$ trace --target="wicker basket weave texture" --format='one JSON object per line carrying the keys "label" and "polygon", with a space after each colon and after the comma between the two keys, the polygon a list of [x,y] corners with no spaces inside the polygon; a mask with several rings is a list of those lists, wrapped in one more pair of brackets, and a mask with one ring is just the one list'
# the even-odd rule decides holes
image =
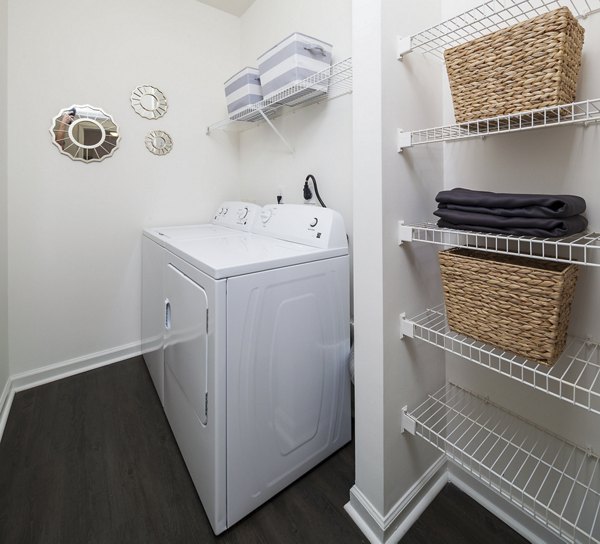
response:
{"label": "wicker basket weave texture", "polygon": [[578,273],[578,266],[507,255],[502,255],[461,248],[439,252],[439,257],[449,328],[455,331],[548,365],[554,364],[564,349]]}
{"label": "wicker basket weave texture", "polygon": [[584,31],[566,6],[447,50],[444,53],[454,107],[456,122],[463,122],[574,102],[581,61]]}

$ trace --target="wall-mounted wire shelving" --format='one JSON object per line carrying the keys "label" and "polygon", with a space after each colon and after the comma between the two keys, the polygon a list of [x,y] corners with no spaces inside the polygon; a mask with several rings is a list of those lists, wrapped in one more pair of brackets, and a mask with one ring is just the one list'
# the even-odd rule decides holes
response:
{"label": "wall-mounted wire shelving", "polygon": [[[581,19],[600,11],[600,0],[491,0],[476,7],[440,23],[414,35],[398,39],[398,60],[414,50],[430,55],[443,61],[444,50],[508,27],[520,22],[564,6],[568,7],[577,18]],[[577,124],[587,124],[600,121],[600,99],[588,100],[461,123],[411,131],[398,130],[397,148],[399,152],[413,146],[439,142],[454,141],[477,137],[484,137],[498,134],[558,126]]]}
{"label": "wall-mounted wire shelving", "polygon": [[[447,384],[415,409],[403,408],[402,429],[423,438],[444,453],[449,460],[480,481],[566,542],[600,544],[600,460],[597,454],[576,445],[452,384]],[[401,314],[400,331],[402,336],[421,340],[563,402],[600,415],[600,344],[591,340],[569,337],[565,351],[554,365],[548,366],[453,331],[449,328],[444,305],[439,305],[412,317]],[[401,61],[412,51],[443,62],[445,50],[565,6],[580,20],[600,11],[600,0],[488,0],[473,8],[413,35],[398,38],[397,57]],[[449,247],[468,247],[472,249],[596,267],[600,266],[600,233],[593,232],[558,238],[544,238],[483,233],[439,227],[433,222],[407,224],[399,221],[398,242],[419,242]],[[397,151],[428,143],[449,142],[538,129],[571,125],[586,126],[600,122],[600,102],[599,98],[430,128],[409,131],[397,130]]]}
{"label": "wall-mounted wire shelving", "polygon": [[339,97],[352,92],[352,56],[332,65],[328,68],[312,75],[299,82],[288,85],[273,96],[251,105],[241,112],[237,113],[234,119],[226,119],[213,124],[207,127],[206,134],[208,135],[215,130],[222,130],[238,132],[253,128],[262,122],[266,122],[288,148],[292,152],[291,146],[284,137],[273,124],[271,120],[287,113],[310,105]]}
{"label": "wall-mounted wire shelving", "polygon": [[568,7],[577,18],[584,18],[593,13],[600,11],[600,0],[491,0],[414,35],[398,39],[398,59],[414,50],[422,53],[431,55],[443,61],[443,51],[448,48],[456,46],[479,37],[564,6]]}
{"label": "wall-mounted wire shelving", "polygon": [[562,105],[548,107],[462,123],[406,132],[399,130],[398,135],[398,151],[414,146],[439,142],[445,142],[461,140],[478,137],[485,137],[498,134],[519,132],[528,130],[577,124],[586,125],[600,121],[600,99],[591,99],[583,101]]}
{"label": "wall-mounted wire shelving", "polygon": [[402,317],[401,329],[406,336],[419,339],[526,385],[594,413],[600,414],[600,345],[594,342],[570,337],[563,353],[556,363],[550,366],[539,363],[486,343],[474,339],[453,331],[448,327],[444,306],[441,305],[427,310],[413,318]]}
{"label": "wall-mounted wire shelving", "polygon": [[514,254],[533,258],[591,266],[600,266],[600,232],[581,233],[567,237],[551,238],[540,238],[521,236],[492,234],[438,227],[435,223],[428,222],[409,225],[399,222],[399,243],[408,242],[420,242],[443,246],[461,247],[497,253]]}
{"label": "wall-mounted wire shelving", "polygon": [[421,437],[444,453],[446,457],[567,542],[600,543],[600,476],[599,457],[528,422],[452,384],[447,384],[416,408],[402,414],[402,428]]}

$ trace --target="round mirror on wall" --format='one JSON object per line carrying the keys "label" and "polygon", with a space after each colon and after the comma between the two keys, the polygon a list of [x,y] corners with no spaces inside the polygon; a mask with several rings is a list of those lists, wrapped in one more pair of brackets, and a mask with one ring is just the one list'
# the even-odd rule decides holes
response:
{"label": "round mirror on wall", "polygon": [[156,155],[164,155],[170,152],[173,146],[173,141],[169,134],[163,131],[158,130],[156,131],[152,131],[146,136],[145,141],[146,146],[149,151]]}
{"label": "round mirror on wall", "polygon": [[167,100],[164,94],[157,88],[150,85],[140,85],[132,93],[130,99],[131,104],[134,111],[144,118],[151,119],[157,119],[166,114],[168,107]]}
{"label": "round mirror on wall", "polygon": [[101,109],[88,105],[73,105],[60,111],[53,121],[50,131],[54,144],[58,147],[60,152],[75,160],[86,162],[100,161],[107,157],[111,156],[118,146],[120,137],[118,128],[111,116]]}

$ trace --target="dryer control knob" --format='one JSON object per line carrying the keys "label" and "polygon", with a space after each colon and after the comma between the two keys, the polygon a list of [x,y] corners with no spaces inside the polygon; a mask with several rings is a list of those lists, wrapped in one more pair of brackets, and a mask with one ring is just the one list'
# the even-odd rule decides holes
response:
{"label": "dryer control knob", "polygon": [[260,215],[261,221],[265,224],[270,220],[272,215],[272,211],[268,209],[265,209],[261,211]]}
{"label": "dryer control knob", "polygon": [[245,207],[238,210],[238,217],[240,220],[244,219],[248,215],[249,211],[248,207]]}
{"label": "dryer control knob", "polygon": [[312,221],[310,223],[310,227],[315,227],[318,223],[318,218],[316,217],[314,217]]}

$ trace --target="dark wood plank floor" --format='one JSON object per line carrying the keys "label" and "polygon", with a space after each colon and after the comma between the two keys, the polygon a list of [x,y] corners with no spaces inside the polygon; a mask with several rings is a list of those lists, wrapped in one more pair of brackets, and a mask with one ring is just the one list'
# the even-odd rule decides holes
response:
{"label": "dark wood plank floor", "polygon": [[[354,476],[354,451],[351,443],[221,536],[213,535],[141,358],[135,358],[16,394],[0,448],[0,544],[180,544],[205,543],[242,544],[367,543],[366,539],[343,510]],[[523,539],[454,487],[448,485],[402,540],[403,544],[524,543]]]}

